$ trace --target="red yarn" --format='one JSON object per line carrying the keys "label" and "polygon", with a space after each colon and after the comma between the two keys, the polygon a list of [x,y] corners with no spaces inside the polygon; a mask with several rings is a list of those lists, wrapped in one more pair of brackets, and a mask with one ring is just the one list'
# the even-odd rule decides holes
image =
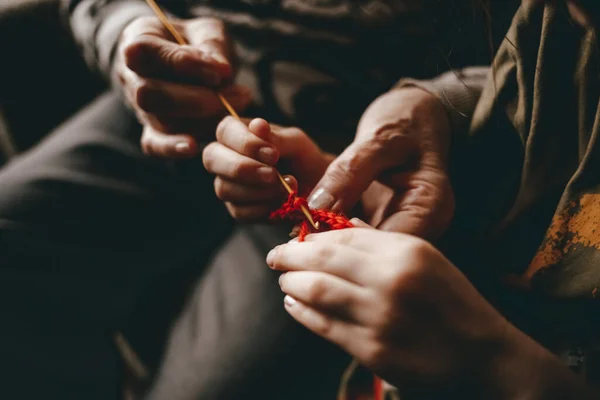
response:
{"label": "red yarn", "polygon": [[374,375],[373,376],[373,389],[374,395],[373,400],[384,400],[384,394],[383,381],[378,377]]}
{"label": "red yarn", "polygon": [[[353,227],[352,223],[342,214],[326,210],[312,210],[308,208],[307,200],[301,197],[300,198],[295,191],[289,194],[287,201],[283,204],[281,208],[271,213],[270,219],[279,220],[287,219],[294,221],[302,221],[300,227],[298,238],[300,242],[304,241],[306,235],[314,231],[311,225],[307,220],[302,210],[303,205],[309,211],[314,221],[319,223],[319,231],[344,229]],[[373,378],[373,388],[374,400],[383,400],[384,396],[383,383],[381,379],[374,375]]]}
{"label": "red yarn", "polygon": [[270,219],[281,220],[286,219],[294,221],[301,221],[300,230],[298,236],[298,240],[302,242],[306,235],[314,231],[311,225],[307,220],[302,210],[303,205],[309,211],[314,221],[319,223],[319,231],[336,230],[353,227],[352,223],[341,213],[325,210],[310,210],[306,199],[299,197],[295,191],[289,194],[287,201],[283,204],[281,208],[271,213]]}

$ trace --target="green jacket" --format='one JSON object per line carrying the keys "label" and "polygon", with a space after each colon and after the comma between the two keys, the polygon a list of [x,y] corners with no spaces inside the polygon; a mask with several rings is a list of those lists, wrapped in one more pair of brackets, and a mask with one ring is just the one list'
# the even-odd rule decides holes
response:
{"label": "green jacket", "polygon": [[457,202],[455,221],[446,241],[447,250],[491,300],[518,326],[560,356],[567,366],[585,375],[590,383],[598,385],[600,381],[600,195],[600,56],[595,27],[583,28],[571,21],[564,2],[553,2],[549,4],[523,5],[514,17],[513,22],[490,67],[474,67],[449,72],[429,81],[405,79],[398,86],[419,86],[440,98],[447,110],[453,129],[452,175]]}
{"label": "green jacket", "polygon": [[599,354],[600,330],[600,283],[600,56],[595,27],[582,28],[571,20],[564,2],[553,2],[548,4],[524,5],[520,8],[491,66],[452,71],[430,81],[402,80],[400,86],[417,85],[437,95],[447,108],[454,129],[453,178],[457,201],[456,221],[449,234],[450,252],[455,256],[455,262],[485,288],[484,292],[515,324],[562,357],[567,364],[597,384],[600,380]]}

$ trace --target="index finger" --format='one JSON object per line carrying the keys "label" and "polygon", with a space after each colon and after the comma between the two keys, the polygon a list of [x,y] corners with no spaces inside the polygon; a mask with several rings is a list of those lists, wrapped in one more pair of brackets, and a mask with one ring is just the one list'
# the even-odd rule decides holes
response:
{"label": "index finger", "polygon": [[267,264],[273,269],[283,271],[318,271],[327,273],[360,285],[365,283],[367,278],[364,267],[368,262],[366,253],[344,246],[322,242],[292,242],[275,247],[267,256]]}
{"label": "index finger", "polygon": [[[244,122],[239,121],[232,117],[226,117],[217,127],[216,135],[217,141],[229,148],[247,157],[258,160],[268,165],[274,166],[277,162],[279,158],[279,154],[278,150],[260,136],[268,136],[269,125],[261,120],[253,120],[248,127]],[[264,122],[262,124],[254,123],[260,121]]]}
{"label": "index finger", "polygon": [[231,76],[231,70],[217,70],[214,66],[214,59],[200,50],[189,45],[179,45],[163,38],[148,34],[142,34],[123,44],[123,57],[126,66],[140,76],[147,78],[161,79],[175,82],[190,83],[218,87],[222,82]]}

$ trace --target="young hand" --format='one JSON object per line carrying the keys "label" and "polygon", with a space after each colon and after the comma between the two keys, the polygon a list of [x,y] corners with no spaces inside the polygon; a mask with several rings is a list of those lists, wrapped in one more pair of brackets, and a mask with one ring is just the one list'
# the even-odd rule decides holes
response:
{"label": "young hand", "polygon": [[548,399],[563,398],[565,387],[582,395],[568,398],[590,398],[590,391],[578,382],[550,353],[507,322],[477,291],[462,273],[428,243],[415,237],[370,229],[354,228],[308,235],[305,242],[294,242],[276,247],[266,258],[271,268],[284,272],[279,281],[285,294],[285,309],[298,321],[314,332],[339,345],[380,376],[400,389],[401,394],[414,395],[418,398],[456,398],[514,399],[519,398]]}
{"label": "young hand", "polygon": [[[216,175],[214,184],[216,195],[224,201],[231,215],[238,220],[245,221],[259,220],[268,216],[270,212],[278,208],[287,196],[276,174],[276,165],[283,171],[294,175],[284,177],[293,189],[297,189],[301,192],[310,189],[322,175],[332,157],[324,154],[316,144],[299,128],[286,128],[269,124],[261,118],[242,122],[228,116],[217,127],[217,140],[206,147],[203,153],[203,162],[208,171]],[[295,178],[301,183],[300,189]]]}

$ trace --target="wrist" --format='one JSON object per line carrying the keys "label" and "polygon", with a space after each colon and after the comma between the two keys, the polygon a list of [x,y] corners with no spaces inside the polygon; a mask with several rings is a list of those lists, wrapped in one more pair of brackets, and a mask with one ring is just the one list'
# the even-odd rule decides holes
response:
{"label": "wrist", "polygon": [[484,398],[499,400],[548,400],[569,398],[586,399],[597,399],[599,395],[579,377],[562,364],[559,359],[538,343],[514,327],[509,325],[507,332],[496,347],[497,350],[487,363],[488,367],[483,369],[486,375],[483,379],[483,390],[482,394]]}

